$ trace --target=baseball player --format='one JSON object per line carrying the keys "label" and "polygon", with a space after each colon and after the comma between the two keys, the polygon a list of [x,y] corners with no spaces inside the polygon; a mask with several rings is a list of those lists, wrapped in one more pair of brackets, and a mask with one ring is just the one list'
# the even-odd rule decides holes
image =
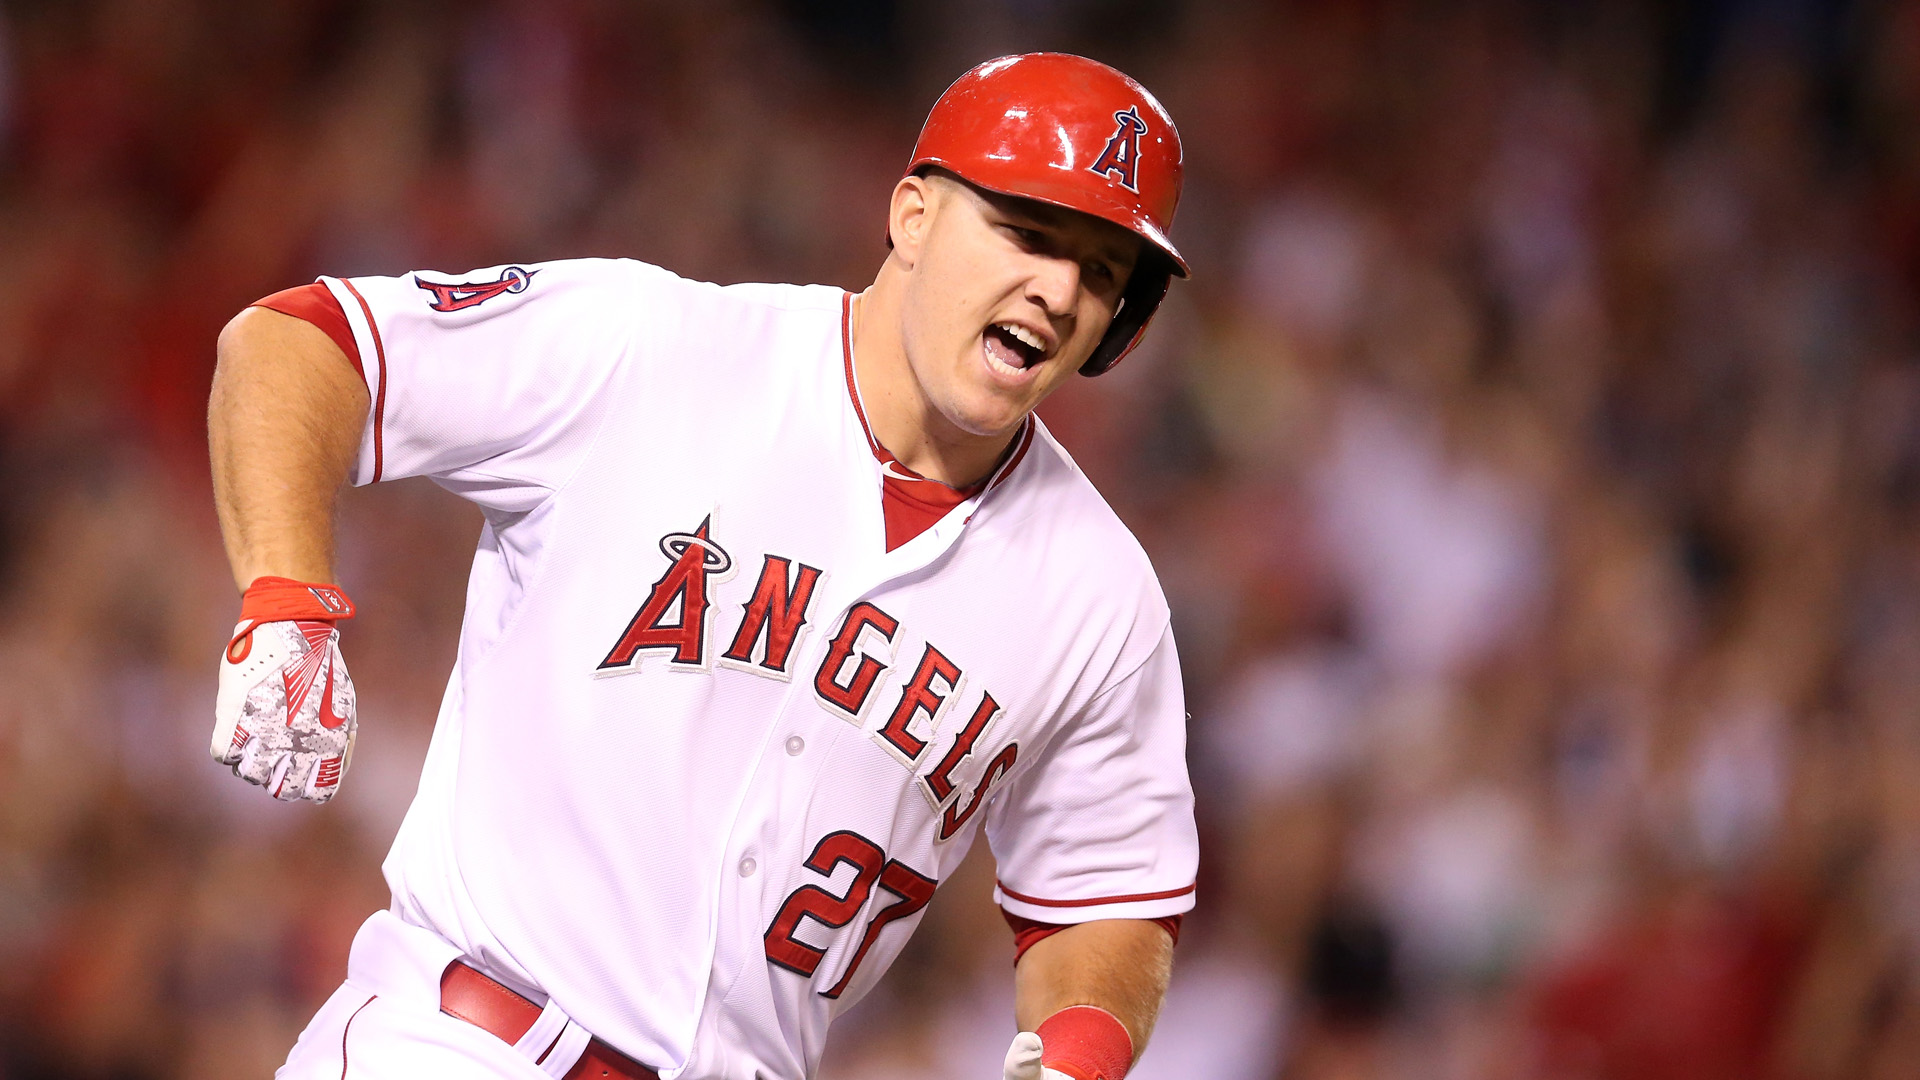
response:
{"label": "baseball player", "polygon": [[1184,750],[1182,691],[1167,607],[1146,556],[1032,411],[1076,374],[1100,375],[1129,352],[1183,263],[1165,233],[1180,191],[1181,143],[1163,107],[1126,75],[1082,57],[1030,53],[981,64],[938,99],[888,207],[888,255],[869,289],[695,283],[639,261],[593,260],[321,281],[264,299],[224,330],[209,420],[218,514],[244,601],[221,671],[212,756],[279,799],[328,800],[351,762],[356,702],[336,629],[355,607],[333,580],[330,517],[339,484],[426,475],[484,511],[458,652],[416,796],[383,867],[394,899],[358,931],[344,982],[295,1045],[279,1077],[593,1077],[792,1080],[814,1075],[830,1021],[876,983],[983,825],[999,868],[995,897],[1016,933],[1017,1035],[1006,1058],[1006,1080],[1120,1080],[1145,1043],[1164,992],[1179,918],[1192,905],[1197,852]]}

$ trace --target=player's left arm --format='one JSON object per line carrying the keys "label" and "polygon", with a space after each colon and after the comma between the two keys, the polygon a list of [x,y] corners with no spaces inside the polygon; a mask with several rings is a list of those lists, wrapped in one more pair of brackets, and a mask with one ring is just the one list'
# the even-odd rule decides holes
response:
{"label": "player's left arm", "polygon": [[1016,1020],[1022,1032],[1038,1032],[1064,1010],[1091,1005],[1108,1013],[1124,1027],[1129,1042],[1127,1064],[1137,1060],[1153,1030],[1172,970],[1173,939],[1166,929],[1150,920],[1114,919],[1075,924],[1036,942],[1021,957],[1015,970]]}
{"label": "player's left arm", "polygon": [[1171,632],[1163,625],[1143,657],[1121,667],[987,807],[986,829],[997,863],[996,899],[1023,949],[1015,965],[1016,1015],[1021,1033],[1007,1055],[1006,1080],[1120,1080],[1147,1044],[1167,986],[1179,916],[1192,907],[1199,845],[1185,764],[1184,697]]}

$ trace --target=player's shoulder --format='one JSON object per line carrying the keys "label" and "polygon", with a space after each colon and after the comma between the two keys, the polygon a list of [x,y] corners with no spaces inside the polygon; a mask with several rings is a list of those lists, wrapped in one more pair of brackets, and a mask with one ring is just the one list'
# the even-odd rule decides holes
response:
{"label": "player's shoulder", "polygon": [[1146,555],[1135,537],[1063,445],[1038,416],[1034,416],[1031,436],[1023,447],[1015,448],[1021,457],[1007,476],[1010,500],[1018,502],[1022,514],[1044,514],[1053,521],[1054,527],[1108,541],[1114,557],[1126,562],[1144,562]]}
{"label": "player's shoulder", "polygon": [[714,287],[732,303],[777,311],[825,313],[837,318],[840,313],[846,291],[834,286],[769,283],[740,283]]}
{"label": "player's shoulder", "polygon": [[641,288],[641,305],[648,324],[659,333],[697,336],[703,350],[722,349],[728,341],[741,343],[789,338],[796,335],[810,340],[823,335],[837,338],[846,291],[833,286],[754,282],[723,284],[683,276],[653,264],[627,260]]}
{"label": "player's shoulder", "polygon": [[1069,578],[1100,594],[1104,602],[1123,604],[1133,609],[1137,618],[1164,622],[1168,606],[1149,556],[1137,538],[1064,447],[1036,416],[1030,440],[1019,451],[1021,458],[1007,475],[995,512],[1000,529],[1023,547],[1045,551],[1075,567]]}
{"label": "player's shoulder", "polygon": [[683,276],[661,266],[632,259],[582,260],[583,262],[608,263],[607,272],[624,274],[647,289],[672,296],[676,301],[703,307],[729,308],[742,311],[755,309],[765,312],[822,313],[838,318],[845,293],[841,288],[822,285],[753,282],[724,284]]}
{"label": "player's shoulder", "polygon": [[770,311],[823,312],[837,315],[845,292],[833,286],[772,283],[721,284],[685,276],[662,266],[635,258],[585,257],[484,268],[461,276],[479,278],[491,276],[516,283],[510,291],[533,290],[537,287],[636,291],[643,297],[654,296],[673,304],[706,307],[756,308]]}

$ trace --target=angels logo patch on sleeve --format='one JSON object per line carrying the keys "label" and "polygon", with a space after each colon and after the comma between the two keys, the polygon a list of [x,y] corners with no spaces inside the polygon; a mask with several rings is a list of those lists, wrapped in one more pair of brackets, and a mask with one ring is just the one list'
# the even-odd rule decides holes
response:
{"label": "angels logo patch on sleeve", "polygon": [[502,294],[515,294],[525,291],[538,270],[530,270],[517,266],[508,266],[502,270],[498,278],[480,281],[434,282],[415,273],[413,280],[418,287],[433,294],[433,299],[428,306],[433,310],[441,312],[453,312],[480,305]]}

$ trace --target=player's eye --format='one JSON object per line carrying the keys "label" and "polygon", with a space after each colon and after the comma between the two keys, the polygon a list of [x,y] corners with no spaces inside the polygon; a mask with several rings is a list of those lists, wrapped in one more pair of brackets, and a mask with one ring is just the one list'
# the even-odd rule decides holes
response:
{"label": "player's eye", "polygon": [[1037,230],[1009,223],[1002,226],[1015,241],[1028,248],[1037,248],[1045,237]]}

